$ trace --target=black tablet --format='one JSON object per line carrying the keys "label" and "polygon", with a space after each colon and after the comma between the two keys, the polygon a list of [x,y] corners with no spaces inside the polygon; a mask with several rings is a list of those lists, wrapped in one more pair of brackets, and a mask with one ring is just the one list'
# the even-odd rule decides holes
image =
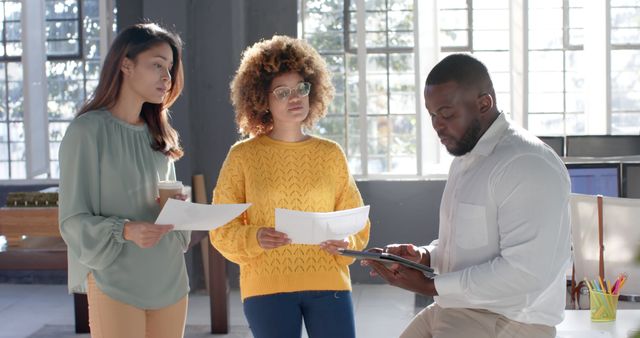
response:
{"label": "black tablet", "polygon": [[385,263],[398,263],[411,268],[421,271],[428,277],[432,278],[436,276],[436,275],[431,267],[421,264],[415,262],[399,256],[388,253],[380,252],[360,251],[344,249],[339,249],[338,252],[342,255],[356,258],[357,259],[367,259],[379,261]]}

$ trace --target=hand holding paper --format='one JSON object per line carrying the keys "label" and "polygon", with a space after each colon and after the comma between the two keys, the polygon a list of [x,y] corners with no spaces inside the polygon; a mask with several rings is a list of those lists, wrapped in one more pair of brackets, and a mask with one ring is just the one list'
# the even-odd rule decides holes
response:
{"label": "hand holding paper", "polygon": [[294,244],[318,244],[327,240],[340,240],[358,232],[365,227],[369,212],[370,206],[365,206],[357,208],[332,212],[307,212],[284,209],[277,208],[275,212],[275,226],[276,230],[287,234]]}
{"label": "hand holding paper", "polygon": [[248,208],[252,204],[223,204],[217,205],[203,204],[199,204],[173,199],[168,199],[155,222],[157,224],[172,224],[175,226],[173,230],[212,230],[225,224],[237,217]]}

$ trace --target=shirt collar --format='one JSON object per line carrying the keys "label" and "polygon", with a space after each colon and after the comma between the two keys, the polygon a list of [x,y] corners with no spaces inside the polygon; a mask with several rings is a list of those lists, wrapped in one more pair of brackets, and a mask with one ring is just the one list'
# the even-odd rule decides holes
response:
{"label": "shirt collar", "polygon": [[504,114],[500,112],[498,116],[491,125],[481,137],[480,139],[474,147],[469,153],[476,156],[487,156],[492,153],[493,150],[500,139],[502,135],[507,128],[509,124]]}

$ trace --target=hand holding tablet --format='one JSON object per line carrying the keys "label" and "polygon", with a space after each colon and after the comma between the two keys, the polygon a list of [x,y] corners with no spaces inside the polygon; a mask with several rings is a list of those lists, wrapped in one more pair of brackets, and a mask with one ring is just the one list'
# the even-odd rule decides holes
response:
{"label": "hand holding tablet", "polygon": [[338,252],[342,255],[356,258],[357,259],[362,259],[373,260],[385,263],[397,263],[410,268],[418,270],[424,273],[425,276],[431,278],[435,277],[436,275],[434,271],[431,267],[418,263],[396,255],[384,252],[359,251],[344,249],[339,249]]}

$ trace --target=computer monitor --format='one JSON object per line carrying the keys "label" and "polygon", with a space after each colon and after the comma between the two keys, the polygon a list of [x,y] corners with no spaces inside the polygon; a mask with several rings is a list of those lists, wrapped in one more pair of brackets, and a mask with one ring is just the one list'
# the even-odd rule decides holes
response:
{"label": "computer monitor", "polygon": [[622,163],[622,197],[629,198],[636,198],[640,199],[640,162],[631,162],[629,163]]}
{"label": "computer monitor", "polygon": [[562,157],[565,156],[565,148],[564,150],[565,143],[564,136],[538,136],[538,138],[546,144],[550,146],[558,155]]}
{"label": "computer monitor", "polygon": [[620,176],[621,174],[620,163],[614,162],[602,162],[598,163],[565,163],[571,179],[571,192],[575,193],[591,195],[600,195],[612,197],[621,197],[621,183]]}
{"label": "computer monitor", "polygon": [[624,156],[640,155],[640,135],[574,135],[570,136],[566,136],[566,156],[571,157],[601,157]]}

